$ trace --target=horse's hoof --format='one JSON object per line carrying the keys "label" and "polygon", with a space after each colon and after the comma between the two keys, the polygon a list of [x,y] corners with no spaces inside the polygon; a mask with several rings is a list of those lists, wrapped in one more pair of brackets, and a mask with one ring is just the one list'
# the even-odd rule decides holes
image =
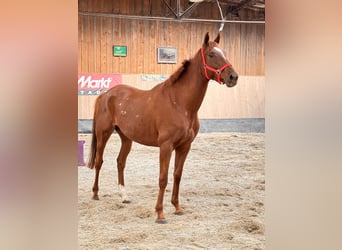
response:
{"label": "horse's hoof", "polygon": [[155,223],[156,222],[158,224],[167,224],[167,220],[165,219],[156,219]]}
{"label": "horse's hoof", "polygon": [[98,195],[95,195],[91,198],[94,200],[99,200],[99,199]]}
{"label": "horse's hoof", "polygon": [[131,201],[129,200],[124,199],[126,200],[122,200],[122,203],[129,204],[127,203],[131,203]]}
{"label": "horse's hoof", "polygon": [[182,211],[177,211],[173,214],[178,215],[183,215],[186,214]]}

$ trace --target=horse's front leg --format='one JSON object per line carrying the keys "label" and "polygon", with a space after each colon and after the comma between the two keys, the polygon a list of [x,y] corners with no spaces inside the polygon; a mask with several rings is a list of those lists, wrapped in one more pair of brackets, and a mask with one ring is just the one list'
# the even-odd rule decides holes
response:
{"label": "horse's front leg", "polygon": [[173,149],[170,143],[163,143],[160,147],[160,160],[159,158],[160,164],[159,185],[159,192],[155,209],[157,213],[157,216],[156,223],[163,224],[167,223],[163,212],[163,201],[164,195],[168,180],[168,174],[169,164],[171,156]]}
{"label": "horse's front leg", "polygon": [[186,158],[191,146],[191,143],[186,143],[176,148],[175,162],[174,175],[174,181],[172,194],[171,203],[175,206],[176,212],[175,210],[175,214],[179,215],[183,215],[183,210],[180,205],[179,202],[179,187],[182,175],[183,167]]}

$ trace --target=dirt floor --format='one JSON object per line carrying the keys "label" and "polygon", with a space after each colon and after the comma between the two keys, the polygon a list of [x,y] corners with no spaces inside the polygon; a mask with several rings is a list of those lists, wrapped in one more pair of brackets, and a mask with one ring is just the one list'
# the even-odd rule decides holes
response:
{"label": "dirt floor", "polygon": [[[132,203],[121,203],[117,186],[116,158],[120,147],[120,141],[118,135],[112,135],[107,145],[104,156],[104,162],[100,173],[99,192],[100,201],[91,200],[94,177],[94,171],[84,167],[78,167],[78,181],[79,249],[223,249],[265,249],[264,206],[265,184],[265,133],[208,133],[198,135],[193,143],[192,148],[185,163],[180,189],[180,202],[184,209],[185,215],[174,215],[174,206],[170,203],[173,180],[173,166],[174,158],[171,159],[168,184],[164,199],[164,211],[168,224],[155,224],[156,215],[154,211],[158,190],[159,156],[159,148],[147,147],[134,143],[131,152],[128,157],[125,172],[125,180],[127,192]],[[85,140],[85,161],[88,157],[91,135],[79,134],[79,140]]]}

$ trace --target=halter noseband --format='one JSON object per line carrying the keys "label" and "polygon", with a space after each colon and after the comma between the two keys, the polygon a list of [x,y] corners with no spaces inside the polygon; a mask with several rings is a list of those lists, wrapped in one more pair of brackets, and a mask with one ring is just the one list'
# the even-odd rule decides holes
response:
{"label": "halter noseband", "polygon": [[216,69],[211,67],[207,65],[206,61],[205,60],[203,48],[202,46],[201,51],[202,61],[203,63],[205,76],[207,80],[210,80],[207,70],[209,70],[217,74],[217,80],[219,84],[223,84],[221,82],[221,77],[220,77],[222,72],[225,68],[230,67],[233,65],[229,63],[228,63],[221,67],[222,68]]}

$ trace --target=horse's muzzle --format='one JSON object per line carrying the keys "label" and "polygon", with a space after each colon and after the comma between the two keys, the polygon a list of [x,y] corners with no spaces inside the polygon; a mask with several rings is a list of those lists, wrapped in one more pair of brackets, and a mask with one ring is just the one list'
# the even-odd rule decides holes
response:
{"label": "horse's muzzle", "polygon": [[237,84],[238,76],[234,71],[232,71],[229,76],[228,78],[225,82],[226,86],[229,87],[233,87]]}

